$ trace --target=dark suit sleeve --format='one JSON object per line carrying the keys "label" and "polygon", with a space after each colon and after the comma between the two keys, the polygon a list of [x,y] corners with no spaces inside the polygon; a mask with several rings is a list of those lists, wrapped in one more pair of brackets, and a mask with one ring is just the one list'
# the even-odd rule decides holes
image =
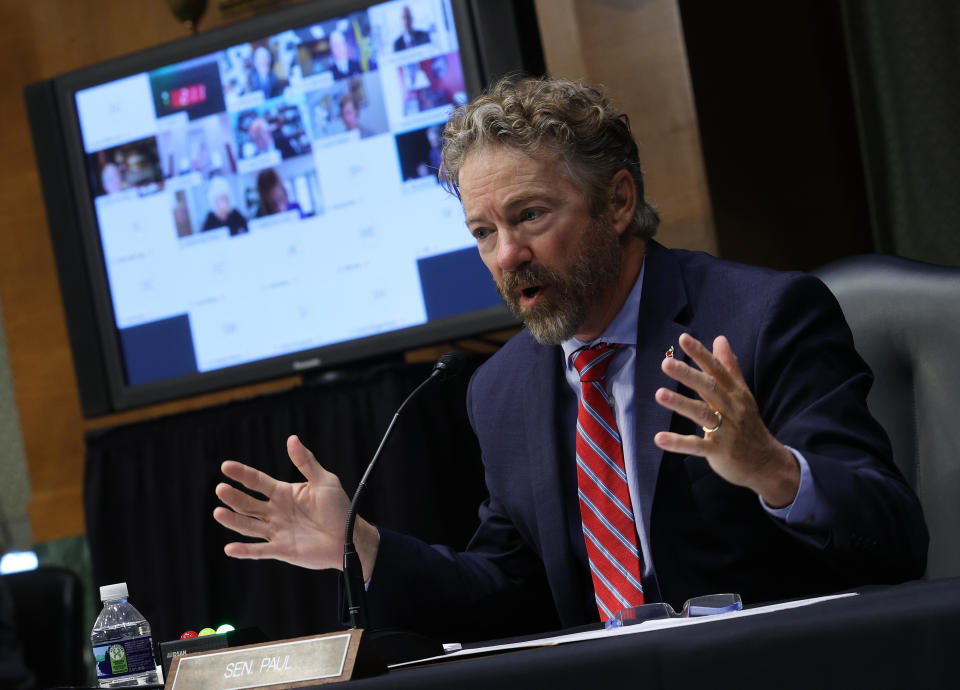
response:
{"label": "dark suit sleeve", "polygon": [[[381,541],[368,593],[368,602],[373,625],[414,630],[433,637],[459,641],[485,639],[558,628],[559,623],[542,562],[532,545],[530,537],[524,538],[499,502],[496,490],[490,490],[491,495],[479,508],[480,525],[463,553],[442,545],[429,545],[418,539],[381,528]],[[470,420],[476,430],[473,412],[476,375],[468,393]],[[486,480],[489,488],[490,473],[488,468]]]}
{"label": "dark suit sleeve", "polygon": [[[873,377],[854,347],[853,338],[835,298],[817,278],[797,273],[788,274],[735,266],[683,253],[680,258],[693,266],[684,272],[689,301],[680,324],[708,346],[721,334],[728,337],[746,382],[755,397],[764,424],[779,442],[800,452],[808,463],[816,499],[810,512],[790,515],[789,523],[765,512],[755,493],[722,480],[702,457],[666,454],[660,466],[651,522],[653,558],[662,597],[677,607],[689,596],[734,590],[750,603],[814,596],[870,584],[895,583],[923,575],[928,537],[918,499],[896,468],[886,434],[870,414],[865,402]],[[681,434],[699,434],[701,429],[678,414],[673,416],[670,429]]]}
{"label": "dark suit sleeve", "polygon": [[383,529],[376,564],[368,592],[368,601],[372,624],[379,628],[399,628],[413,630],[446,641],[461,641],[496,638],[509,633],[535,632],[559,627],[540,562],[518,538],[511,526],[495,515],[486,501],[480,508],[482,523],[465,552],[457,552],[445,546],[427,544],[415,538]]}
{"label": "dark suit sleeve", "polygon": [[873,377],[853,346],[852,337],[834,297],[817,278],[805,277],[790,281],[767,310],[752,355],[756,397],[767,426],[780,442],[799,451],[809,463],[815,498],[813,509],[802,515],[791,515],[790,524],[783,526],[802,538],[810,534],[820,541],[825,560],[857,582],[898,581],[922,576],[925,566],[928,536],[918,499],[894,465],[887,436],[868,411],[865,400]]}

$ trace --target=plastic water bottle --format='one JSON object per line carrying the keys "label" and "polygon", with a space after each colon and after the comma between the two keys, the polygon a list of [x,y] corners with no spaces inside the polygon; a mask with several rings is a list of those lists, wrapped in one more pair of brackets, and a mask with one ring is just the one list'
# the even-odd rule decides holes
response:
{"label": "plastic water bottle", "polygon": [[128,591],[126,583],[118,583],[101,587],[100,592],[103,608],[97,618],[91,633],[91,639],[99,687],[117,687],[160,683],[155,660],[150,626],[141,613],[127,601]]}

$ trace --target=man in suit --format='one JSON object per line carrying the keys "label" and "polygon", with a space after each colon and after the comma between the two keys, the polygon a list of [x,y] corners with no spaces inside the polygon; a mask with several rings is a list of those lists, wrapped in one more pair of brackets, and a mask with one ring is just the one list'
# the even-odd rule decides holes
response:
{"label": "man in suit", "polygon": [[334,79],[338,80],[357,75],[361,73],[361,64],[350,55],[350,47],[345,34],[339,30],[333,30],[329,36],[330,56],[329,70]]}
{"label": "man in suit", "polygon": [[408,6],[403,6],[401,13],[401,18],[403,26],[403,31],[397,38],[394,43],[394,51],[399,52],[418,45],[426,44],[430,42],[430,36],[428,32],[415,28],[413,24],[412,12]]}
{"label": "man in suit", "polygon": [[[571,82],[507,78],[455,115],[444,130],[442,181],[463,203],[466,222],[505,302],[527,326],[476,372],[468,394],[468,412],[481,447],[490,497],[480,508],[481,524],[465,553],[427,544],[359,520],[355,531],[374,625],[419,629],[438,636],[485,637],[608,619],[620,608],[664,600],[678,607],[688,597],[727,591],[739,592],[749,603],[828,592],[871,582],[896,582],[922,575],[928,536],[917,499],[893,465],[886,436],[866,410],[865,397],[871,381],[834,299],[817,279],[731,264],[700,253],[668,250],[652,240],[659,218],[644,200],[638,152],[626,121],[599,92]],[[338,567],[347,500],[336,477],[324,470],[294,436],[287,451],[308,482],[286,485],[238,463],[223,463],[224,474],[268,498],[263,502],[221,483],[216,493],[231,509],[216,508],[216,520],[263,543],[226,545],[229,556],[277,558],[308,567]]]}
{"label": "man in suit", "polygon": [[274,64],[273,55],[268,47],[260,44],[254,51],[253,60],[254,69],[249,76],[249,91],[262,91],[264,99],[270,99],[281,95],[286,85],[277,75],[273,68]]}

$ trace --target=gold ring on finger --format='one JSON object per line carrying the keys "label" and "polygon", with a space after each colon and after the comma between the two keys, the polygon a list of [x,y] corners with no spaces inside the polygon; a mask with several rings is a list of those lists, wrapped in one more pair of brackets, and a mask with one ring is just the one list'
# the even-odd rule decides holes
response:
{"label": "gold ring on finger", "polygon": [[721,426],[723,421],[723,417],[720,411],[716,410],[712,411],[716,418],[716,424],[712,427],[702,426],[705,435],[716,432]]}

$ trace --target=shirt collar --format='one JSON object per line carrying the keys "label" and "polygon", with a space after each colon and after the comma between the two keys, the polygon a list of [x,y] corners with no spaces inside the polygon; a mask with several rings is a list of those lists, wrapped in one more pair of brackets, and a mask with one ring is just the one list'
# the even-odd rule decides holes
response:
{"label": "shirt collar", "polygon": [[636,346],[637,342],[638,316],[646,261],[644,261],[638,276],[625,301],[614,318],[600,336],[589,342],[582,341],[574,337],[560,343],[564,354],[564,359],[568,368],[572,367],[571,355],[581,348],[600,342],[615,343],[626,345]]}

